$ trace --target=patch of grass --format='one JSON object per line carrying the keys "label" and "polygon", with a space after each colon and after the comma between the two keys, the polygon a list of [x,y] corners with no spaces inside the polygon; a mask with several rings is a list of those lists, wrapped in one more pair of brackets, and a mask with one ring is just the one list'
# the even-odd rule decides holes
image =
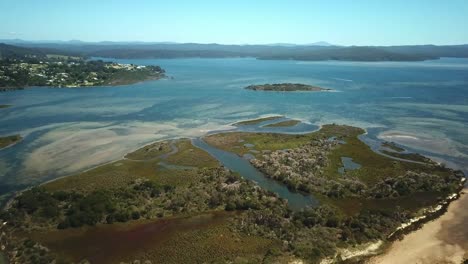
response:
{"label": "patch of grass", "polygon": [[348,171],[348,175],[354,176],[370,186],[385,177],[394,177],[403,175],[408,171],[437,173],[438,171],[432,165],[418,164],[409,162],[399,161],[386,157],[375,152],[367,145],[358,138],[356,134],[352,135],[349,135],[342,138],[346,143],[339,146],[332,151],[328,157],[330,161],[329,165],[326,169],[325,174],[329,177],[341,177],[337,169],[342,166],[341,157],[349,157],[353,159],[353,161],[363,166],[359,169]]}
{"label": "patch of grass", "polygon": [[363,210],[378,210],[390,213],[401,210],[415,211],[429,206],[433,206],[436,200],[446,197],[439,192],[418,192],[405,196],[396,198],[376,199],[366,199],[350,197],[345,198],[333,199],[323,196],[319,198],[322,203],[334,205],[347,215],[352,216],[359,214]]}
{"label": "patch of grass", "polygon": [[158,142],[144,147],[127,155],[125,159],[114,162],[74,175],[58,179],[45,184],[44,187],[50,191],[69,191],[90,192],[103,189],[116,189],[125,186],[138,179],[148,179],[162,185],[179,186],[185,186],[197,180],[199,176],[196,169],[168,169],[158,165],[158,161],[163,161],[168,162],[174,165],[191,166],[200,168],[207,167],[215,167],[220,164],[206,152],[192,145],[189,139],[183,139],[175,141],[178,150],[175,154],[171,155],[164,160],[159,158],[160,155],[169,153],[171,149],[169,142]]}
{"label": "patch of grass", "polygon": [[400,147],[397,145],[395,144],[397,143],[391,142],[386,141],[381,144],[382,146],[393,150],[397,152],[402,152],[406,149]]}
{"label": "patch of grass", "polygon": [[[226,133],[211,135],[204,138],[207,143],[221,149],[235,153],[242,156],[247,153],[250,153],[249,150],[254,149],[258,151],[265,150],[277,150],[297,147],[308,142],[309,141],[309,137],[302,135],[290,135],[270,133],[257,133],[235,132],[230,133]],[[253,148],[249,148],[243,145],[247,144],[247,143],[255,145]]]}
{"label": "patch of grass", "polygon": [[[206,142],[218,148],[241,155],[248,153],[250,149],[244,146],[245,143],[255,144],[254,149],[259,151],[264,150],[275,150],[295,148],[307,143],[311,140],[316,139],[326,139],[333,136],[347,143],[338,145],[329,155],[329,164],[325,170],[325,176],[333,178],[338,177],[342,177],[338,172],[338,168],[343,167],[341,157],[349,157],[362,166],[360,169],[349,171],[348,174],[357,177],[365,183],[372,184],[384,177],[390,177],[402,175],[408,170],[412,170],[418,172],[424,171],[434,173],[444,173],[444,171],[433,168],[433,166],[408,162],[399,161],[386,157],[375,152],[357,137],[365,132],[363,129],[349,126],[333,125],[325,125],[318,131],[303,135],[294,135],[267,133],[248,133],[240,132],[216,134],[205,137]],[[256,157],[260,158],[262,154],[257,154]]]}
{"label": "patch of grass", "polygon": [[[250,149],[254,149],[259,151],[266,150],[270,150],[272,151],[299,147],[315,139],[326,139],[332,136],[336,136],[341,138],[347,136],[352,135],[356,136],[365,132],[362,129],[349,126],[329,125],[324,125],[320,130],[312,133],[301,135],[297,135],[273,133],[259,133],[237,132],[233,132],[210,135],[204,138],[207,143],[215,147],[241,155],[248,153]],[[248,148],[243,145],[247,143],[256,145],[252,148]],[[262,155],[256,155],[257,157]]]}
{"label": "patch of grass", "polygon": [[271,117],[267,117],[255,119],[238,122],[233,124],[234,125],[253,125],[258,124],[262,122],[278,119],[284,117],[282,116],[269,116]]}
{"label": "patch of grass", "polygon": [[126,185],[139,178],[155,179],[156,175],[156,170],[158,166],[155,162],[140,162],[125,160],[122,160],[100,166],[85,172],[55,180],[44,185],[45,188],[49,191],[70,191],[89,192],[102,189],[115,189]]}
{"label": "patch of grass", "polygon": [[175,143],[177,148],[178,148],[178,152],[174,154],[167,157],[166,161],[170,163],[175,165],[188,166],[192,166],[201,168],[204,167],[215,167],[219,166],[219,162],[206,152],[192,145],[190,139],[180,139]]}
{"label": "patch of grass", "polygon": [[0,149],[10,146],[22,140],[22,137],[19,135],[10,135],[12,136],[0,137]]}
{"label": "patch of grass", "polygon": [[230,231],[228,223],[223,224],[203,229],[197,229],[186,232],[178,232],[174,238],[169,240],[159,248],[137,255],[135,259],[150,259],[157,263],[199,263],[222,262],[232,260],[243,263],[260,263],[270,248],[280,248],[280,242],[256,236],[250,236],[242,234],[236,234]]}
{"label": "patch of grass", "polygon": [[[48,232],[35,232],[32,237],[50,248],[61,256],[63,260],[77,262],[85,258],[94,263],[118,263],[122,261],[132,262],[136,260],[144,261],[149,260],[153,263],[200,263],[223,262],[227,260],[244,260],[250,263],[259,263],[270,248],[277,248],[281,245],[279,241],[232,232],[230,228],[231,218],[235,213],[215,212],[212,213],[182,217],[167,218],[159,220],[139,220],[123,224],[117,223],[110,225],[99,225],[95,227],[48,231]],[[242,255],[242,259],[237,258]]]}
{"label": "patch of grass", "polygon": [[318,131],[306,135],[302,138],[297,136],[296,140],[288,140],[292,135],[280,135],[289,142],[286,144],[282,144],[283,140],[277,140],[276,149],[291,148],[297,146],[313,139],[326,139],[333,136],[340,140],[345,141],[345,144],[341,144],[332,151],[328,157],[330,162],[328,167],[324,170],[327,177],[342,177],[338,172],[338,168],[342,167],[341,157],[349,157],[362,166],[360,169],[349,171],[348,174],[355,176],[367,184],[372,184],[385,177],[392,177],[402,175],[409,170],[420,172],[442,173],[449,173],[445,170],[428,165],[399,161],[386,157],[375,152],[366,144],[357,137],[365,132],[363,129],[355,127],[343,125],[333,125],[325,125]]}
{"label": "patch of grass", "polygon": [[288,120],[284,121],[267,125],[263,127],[289,127],[294,126],[300,123],[302,121],[296,120]]}
{"label": "patch of grass", "polygon": [[[346,143],[337,146],[329,153],[328,158],[329,162],[327,167],[325,167],[323,175],[331,179],[337,179],[344,176],[338,173],[338,169],[343,166],[341,157],[350,157],[355,162],[361,165],[361,168],[346,172],[348,176],[357,178],[370,187],[384,178],[404,175],[408,171],[419,172],[425,172],[442,176],[450,174],[450,171],[432,164],[419,164],[411,162],[399,161],[379,154],[375,152],[366,144],[357,137],[365,132],[363,129],[349,126],[339,125],[325,125],[318,131],[303,135],[295,135],[264,133],[249,133],[239,132],[216,134],[205,137],[206,142],[218,148],[241,155],[248,153],[251,148],[244,147],[244,144],[249,143],[255,145],[254,149],[259,151],[266,150],[273,150],[289,149],[299,147],[313,140],[321,139],[322,140],[333,137]],[[262,159],[262,153],[254,154],[258,159]]]}
{"label": "patch of grass", "polygon": [[[46,190],[62,192],[47,194],[40,189],[24,192],[6,215],[8,222],[28,229],[22,234],[14,234],[31,240],[28,245],[36,241],[46,246],[65,263],[76,262],[86,259],[93,263],[144,262],[148,260],[154,263],[279,263],[288,262],[296,256],[311,262],[318,261],[324,256],[334,256],[338,245],[345,247],[386,237],[415,212],[426,206],[433,205],[447,195],[442,181],[430,181],[427,186],[442,186],[438,189],[407,186],[396,188],[407,180],[418,183],[422,179],[439,178],[432,175],[414,175],[419,171],[434,174],[451,174],[450,170],[437,166],[398,161],[376,153],[358,138],[365,130],[349,126],[325,125],[318,131],[304,135],[291,135],[268,133],[226,133],[205,137],[207,142],[220,148],[240,154],[251,149],[243,145],[252,144],[259,150],[276,150],[300,147],[312,140],[327,140],[332,137],[346,143],[314,142],[299,150],[301,155],[292,157],[297,160],[317,152],[322,153],[320,167],[317,175],[305,180],[311,182],[332,178],[319,187],[334,186],[342,181],[337,171],[344,155],[363,166],[344,175],[359,178],[359,186],[375,184],[378,180],[386,178],[385,185],[374,185],[377,195],[388,186],[399,192],[385,196],[363,195],[357,190],[353,196],[317,194],[322,206],[296,212],[288,211],[285,203],[249,182],[222,168],[205,168],[218,165],[214,159],[202,150],[194,147],[188,139],[173,141],[169,148],[141,149],[133,153],[138,160],[123,159],[80,174],[45,184]],[[48,214],[67,218],[70,225],[63,230],[57,230],[62,223],[53,218],[54,226],[41,226],[37,220],[49,219]],[[159,162],[199,168],[187,169],[159,166]],[[298,174],[310,169],[313,165],[299,167]],[[62,191],[81,191],[78,196],[66,194]],[[79,221],[92,226],[82,227],[71,220]],[[151,181],[134,181],[143,177]],[[399,176],[396,183],[389,177]],[[458,180],[453,174],[447,180]],[[320,189],[305,189],[310,193]],[[144,220],[140,218],[150,218],[159,220]],[[114,192],[111,188],[122,188]],[[62,211],[45,210],[54,208]],[[287,251],[283,244],[289,244]],[[23,247],[16,247],[20,253]],[[306,152],[313,147],[314,152]]]}
{"label": "patch of grass", "polygon": [[178,170],[174,169],[167,169],[160,166],[155,162],[142,162],[123,160],[103,165],[85,172],[62,178],[56,180],[45,184],[44,187],[49,191],[67,191],[90,192],[98,190],[117,189],[127,185],[138,179],[147,179],[162,185],[179,186],[186,186],[198,179],[199,175],[195,169]]}
{"label": "patch of grass", "polygon": [[105,84],[110,85],[125,85],[140,82],[151,80],[156,80],[165,77],[165,75],[163,74],[158,73],[154,73],[148,70],[144,70],[140,71],[120,71],[116,73],[111,74],[108,80],[105,81]]}
{"label": "patch of grass", "polygon": [[416,153],[400,153],[383,150],[382,149],[382,153],[384,153],[384,154],[398,158],[409,160],[426,163],[433,163],[433,161],[426,157],[420,154]]}
{"label": "patch of grass", "polygon": [[133,152],[129,153],[125,156],[125,158],[133,160],[148,160],[155,159],[164,154],[170,153],[172,149],[171,146],[171,141],[159,141],[161,142],[156,142],[143,147]]}
{"label": "patch of grass", "polygon": [[155,175],[149,179],[161,185],[167,185],[177,187],[184,186],[188,186],[193,183],[197,182],[201,176],[197,171],[197,169],[183,169],[185,170],[167,169],[159,167],[158,168]]}

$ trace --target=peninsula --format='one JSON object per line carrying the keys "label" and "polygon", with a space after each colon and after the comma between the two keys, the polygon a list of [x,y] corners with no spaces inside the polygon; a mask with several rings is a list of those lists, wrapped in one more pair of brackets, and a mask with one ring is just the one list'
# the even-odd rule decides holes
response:
{"label": "peninsula", "polygon": [[[277,183],[288,186],[290,191],[312,196],[319,201],[319,205],[305,207],[301,210],[291,210],[288,201],[281,198],[282,194],[268,191],[234,171],[224,168],[216,158],[186,139],[155,142],[127,155],[123,159],[74,175],[59,179],[27,190],[16,196],[0,215],[2,222],[0,241],[10,261],[14,263],[86,262],[97,263],[185,263],[189,262],[278,263],[302,262],[307,263],[318,263],[323,260],[361,259],[367,256],[356,252],[362,249],[375,248],[364,252],[376,254],[380,247],[443,213],[449,202],[457,198],[463,182],[463,173],[432,163],[416,163],[393,159],[374,152],[357,137],[365,131],[359,128],[341,125],[325,125],[319,131],[301,135],[270,133],[233,132],[208,135],[202,140],[217,150],[231,152],[242,156],[247,153],[252,154],[251,164]],[[359,167],[348,166],[349,160],[359,163]]]}
{"label": "peninsula", "polygon": [[295,83],[279,83],[277,84],[273,84],[253,85],[247,86],[245,89],[257,91],[274,91],[283,92],[302,91],[327,91],[331,90],[331,89],[314,86],[305,84]]}
{"label": "peninsula", "polygon": [[8,147],[22,140],[22,137],[19,135],[14,135],[10,136],[0,137],[0,150],[4,148]]}
{"label": "peninsula", "polygon": [[300,123],[301,123],[301,121],[292,119],[293,120],[287,120],[279,122],[266,125],[263,127],[291,127],[296,125]]}
{"label": "peninsula", "polygon": [[101,60],[87,60],[85,57],[53,54],[46,54],[35,50],[8,45],[0,44],[0,91],[5,91],[22,89],[26,87],[42,86],[57,87],[76,87],[124,85],[149,80],[161,79],[165,77],[165,72],[160,66],[145,66],[130,64],[125,64],[110,62],[105,62]]}
{"label": "peninsula", "polygon": [[263,117],[255,119],[248,120],[242,121],[237,122],[233,124],[234,126],[247,125],[255,125],[264,122],[279,119],[283,117],[284,116],[269,116],[267,117]]}

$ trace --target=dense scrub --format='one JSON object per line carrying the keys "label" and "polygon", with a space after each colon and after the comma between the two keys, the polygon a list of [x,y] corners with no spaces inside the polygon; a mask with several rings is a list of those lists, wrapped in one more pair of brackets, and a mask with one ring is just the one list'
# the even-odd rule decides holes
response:
{"label": "dense scrub", "polygon": [[[287,208],[286,203],[275,195],[264,190],[233,173],[221,167],[213,168],[197,169],[200,180],[187,186],[174,187],[143,179],[137,180],[127,186],[116,189],[107,190],[103,189],[90,192],[62,191],[48,191],[42,187],[36,187],[24,192],[11,203],[9,208],[0,215],[1,220],[7,222],[6,227],[10,235],[12,231],[26,234],[30,232],[49,232],[53,230],[76,228],[87,226],[104,225],[141,219],[153,219],[184,215],[188,216],[211,211],[243,211],[260,210],[270,208]],[[11,252],[17,252],[29,238],[25,235],[13,238],[9,238],[6,243]],[[36,253],[21,252],[21,256],[17,253],[10,259],[31,261]],[[54,257],[54,252],[48,252],[47,258]],[[40,243],[34,242],[39,247],[43,247]]]}
{"label": "dense scrub", "polygon": [[[355,132],[347,135],[340,134],[341,141],[333,135],[332,139],[312,138],[308,142],[293,148],[265,152],[250,162],[267,176],[283,183],[293,190],[324,195],[331,198],[357,197],[364,198],[394,198],[420,192],[438,192],[446,194],[456,191],[459,186],[460,179],[464,174],[441,166],[433,162],[419,164],[393,160],[373,152],[363,143],[357,139]],[[353,171],[345,170],[343,175],[337,174],[338,166],[342,166],[341,156],[349,156],[362,163],[362,167]],[[376,162],[379,166],[375,167]],[[430,160],[424,157],[426,161]]]}
{"label": "dense scrub", "polygon": [[[403,224],[426,213],[425,208],[437,206],[450,194],[459,190],[463,174],[432,163],[420,164],[398,161],[376,154],[356,137],[364,131],[353,127],[329,125],[314,133],[306,135],[292,135],[249,133],[230,133],[210,136],[209,143],[224,144],[224,149],[244,152],[238,146],[251,142],[260,152],[252,163],[270,177],[282,182],[293,190],[313,194],[322,202],[320,206],[292,212],[284,200],[222,167],[207,153],[191,145],[189,140],[184,139],[172,142],[160,142],[148,145],[128,155],[124,159],[84,173],[62,179],[24,191],[14,199],[0,216],[6,223],[2,228],[1,243],[6,246],[10,259],[22,263],[49,263],[53,259],[79,260],[91,253],[84,245],[102,247],[110,253],[114,250],[101,235],[110,238],[128,235],[134,237],[133,232],[155,232],[155,236],[163,234],[153,224],[164,229],[177,222],[175,229],[183,228],[183,232],[174,232],[158,242],[135,240],[136,246],[114,259],[101,257],[99,263],[111,263],[136,259],[170,263],[186,262],[192,260],[243,263],[255,262],[282,263],[300,259],[308,263],[318,263],[324,258],[339,260],[341,249],[400,236],[404,231],[393,233]],[[363,166],[358,169],[341,174],[336,173],[343,155],[351,157]],[[221,214],[225,216],[209,222],[196,220],[202,214]],[[160,168],[161,162],[186,166],[190,169]],[[189,249],[176,258],[173,252],[180,252],[179,244]]]}
{"label": "dense scrub", "polygon": [[296,256],[313,263],[319,262],[323,257],[334,257],[339,247],[355,245],[377,240],[384,239],[400,225],[409,219],[411,214],[408,212],[402,212],[398,211],[390,212],[382,210],[363,210],[358,215],[350,216],[343,214],[338,208],[327,205],[323,205],[316,208],[312,208],[297,212],[291,212],[283,210],[280,208],[271,208],[260,210],[252,210],[239,217],[237,228],[243,232],[253,235],[281,240],[285,249]]}
{"label": "dense scrub", "polygon": [[314,140],[300,147],[286,150],[280,150],[262,155],[261,159],[255,159],[251,160],[253,165],[267,176],[282,182],[287,185],[290,189],[310,193],[320,193],[332,197],[341,197],[347,195],[358,194],[362,193],[365,185],[357,180],[349,177],[344,177],[340,179],[327,177],[325,175],[325,168],[329,165],[328,156],[331,150],[337,146],[337,141],[319,140]]}
{"label": "dense scrub", "polygon": [[409,195],[416,192],[434,192],[447,193],[456,192],[459,187],[460,181],[464,175],[460,172],[456,172],[446,175],[437,175],[423,172],[419,173],[409,171],[402,176],[385,178],[370,188],[366,193],[367,197],[372,198],[385,198],[390,197],[394,198]]}
{"label": "dense scrub", "polygon": [[[214,145],[226,142],[225,149],[241,154],[243,150],[236,142],[255,144],[255,149],[261,151],[251,163],[268,177],[272,178],[288,186],[291,190],[313,194],[323,202],[321,206],[298,212],[292,212],[276,209],[250,211],[240,217],[238,226],[242,232],[268,238],[282,240],[285,248],[292,254],[311,263],[319,262],[322,258],[340,259],[339,249],[381,240],[385,241],[399,227],[413,218],[424,214],[424,208],[436,206],[449,195],[459,191],[463,173],[446,168],[433,162],[423,163],[413,163],[395,160],[375,153],[357,137],[365,131],[359,129],[345,126],[328,125],[316,132],[302,136],[281,135],[253,133],[228,133],[209,136],[208,142]],[[343,166],[341,156],[353,158],[363,166],[351,171],[346,170],[342,176],[337,169]],[[399,232],[400,237],[405,232]]]}
{"label": "dense scrub", "polygon": [[131,220],[135,220],[141,217],[149,219],[181,213],[201,212],[216,209],[231,211],[237,210],[260,209],[278,201],[276,196],[261,189],[237,175],[223,168],[199,169],[200,181],[187,187],[176,188],[166,185],[161,185],[148,180],[137,180],[128,186],[113,190],[99,190],[84,194],[72,191],[64,191],[48,192],[44,188],[38,187],[28,190],[14,200],[9,209],[1,214],[1,218],[17,228],[27,230],[31,228],[49,228],[53,226],[60,229],[72,227],[78,227],[86,225],[91,226],[101,223],[125,222]]}

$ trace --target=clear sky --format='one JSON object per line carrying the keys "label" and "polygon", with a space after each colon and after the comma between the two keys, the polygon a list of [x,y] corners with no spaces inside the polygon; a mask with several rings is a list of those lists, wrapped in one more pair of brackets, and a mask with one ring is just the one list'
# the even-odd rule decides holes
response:
{"label": "clear sky", "polygon": [[343,45],[392,45],[415,44],[468,44],[468,0],[283,0],[163,0],[4,0],[0,0],[0,39],[51,40],[114,41],[162,41],[237,44],[292,43],[303,44],[322,41]]}

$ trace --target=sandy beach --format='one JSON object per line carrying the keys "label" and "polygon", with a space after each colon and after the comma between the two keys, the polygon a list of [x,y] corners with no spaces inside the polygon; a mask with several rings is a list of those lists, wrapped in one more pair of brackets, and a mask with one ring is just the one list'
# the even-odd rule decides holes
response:
{"label": "sandy beach", "polygon": [[400,241],[395,241],[384,254],[373,258],[368,261],[369,264],[389,264],[398,263],[402,264],[449,263],[461,263],[468,258],[468,228],[465,221],[468,219],[468,187],[463,190],[460,198],[450,204],[446,213],[439,218],[426,224],[420,229],[407,235]]}

